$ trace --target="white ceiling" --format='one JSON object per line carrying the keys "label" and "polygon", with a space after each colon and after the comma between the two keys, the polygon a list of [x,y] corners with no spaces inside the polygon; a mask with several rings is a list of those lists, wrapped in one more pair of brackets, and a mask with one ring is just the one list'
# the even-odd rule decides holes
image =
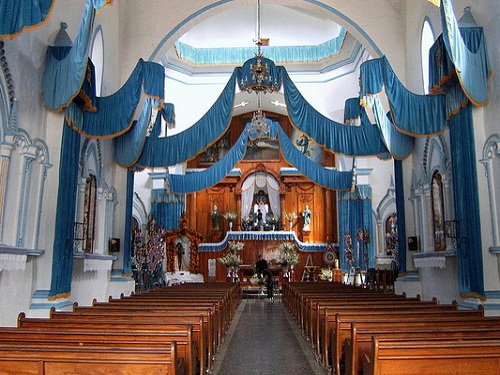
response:
{"label": "white ceiling", "polygon": [[[261,5],[261,37],[270,39],[270,46],[292,46],[317,45],[339,36],[340,26],[333,21],[319,17],[302,9],[273,4]],[[257,12],[257,7],[244,6],[217,14],[197,25],[182,36],[179,40],[194,47],[200,48],[245,47],[253,46],[256,38]]]}

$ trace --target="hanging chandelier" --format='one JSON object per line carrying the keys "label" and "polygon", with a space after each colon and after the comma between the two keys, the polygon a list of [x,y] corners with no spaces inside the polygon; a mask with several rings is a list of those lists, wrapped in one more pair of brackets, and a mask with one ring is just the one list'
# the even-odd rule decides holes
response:
{"label": "hanging chandelier", "polygon": [[257,47],[257,53],[253,59],[255,62],[250,63],[249,69],[251,74],[251,81],[246,77],[242,78],[239,85],[241,89],[249,93],[253,92],[260,93],[271,93],[279,90],[279,86],[276,77],[273,81],[270,71],[269,63],[264,61],[264,57],[262,51],[262,45],[268,45],[269,39],[262,39],[260,33],[260,0],[257,0],[257,17],[256,38],[254,41]]}
{"label": "hanging chandelier", "polygon": [[250,134],[257,135],[269,135],[269,127],[266,121],[266,117],[261,108],[261,92],[258,92],[258,109],[253,114],[250,127]]}

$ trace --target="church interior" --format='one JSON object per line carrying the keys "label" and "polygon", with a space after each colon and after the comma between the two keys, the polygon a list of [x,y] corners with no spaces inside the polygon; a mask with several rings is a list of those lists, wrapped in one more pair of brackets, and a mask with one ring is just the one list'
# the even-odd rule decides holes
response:
{"label": "church interior", "polygon": [[[415,314],[416,305],[441,323],[444,336],[455,328],[449,320],[471,319],[470,330],[453,338],[473,343],[487,357],[471,372],[467,360],[429,359],[428,366],[460,367],[461,373],[500,373],[500,333],[494,327],[500,314],[500,100],[499,5],[497,1],[439,0],[203,0],[199,1],[21,0],[0,5],[0,354],[0,372],[10,373],[19,359],[10,346],[12,337],[31,342],[34,360],[22,364],[37,373],[36,360],[47,366],[44,373],[92,371],[99,342],[118,342],[102,371],[145,371],[145,362],[164,370],[154,353],[170,357],[167,374],[275,373],[271,366],[262,372],[231,368],[218,359],[242,355],[234,337],[261,324],[249,311],[279,316],[299,333],[286,339],[302,343],[312,357],[291,362],[288,373],[408,374],[405,361],[383,362],[392,340],[370,334],[359,318],[359,343],[333,314],[363,314],[346,301],[373,305],[376,314]],[[116,315],[129,313],[131,321],[166,313],[172,336],[192,335],[192,339],[158,338],[164,345],[146,353],[113,336],[102,311],[95,323],[102,336],[82,339],[84,367],[61,364],[55,347],[41,350],[36,343],[51,340],[26,333],[39,323],[66,331],[65,315],[84,327],[88,315],[115,303]],[[432,328],[404,328],[414,341],[435,339],[445,352],[458,345],[431,336]],[[408,345],[399,343],[394,356],[418,357],[408,337]],[[129,363],[121,356],[129,350],[145,360]],[[336,336],[347,335],[334,342],[328,330],[337,323]],[[173,324],[189,319],[188,333]],[[416,364],[413,374],[426,373],[426,368]],[[136,341],[147,340],[143,331]]]}

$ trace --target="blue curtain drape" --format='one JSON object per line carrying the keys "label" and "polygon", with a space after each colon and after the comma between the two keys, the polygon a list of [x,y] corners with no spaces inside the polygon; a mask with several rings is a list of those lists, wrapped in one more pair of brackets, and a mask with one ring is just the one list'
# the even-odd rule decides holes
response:
{"label": "blue curtain drape", "polygon": [[59,178],[54,239],[53,252],[51,285],[49,295],[50,299],[60,298],[70,296],[73,266],[74,228],[76,204],[78,168],[80,149],[80,135],[65,124],[63,132],[60,156]]}
{"label": "blue curtain drape", "polygon": [[0,39],[12,39],[21,33],[26,30],[35,28],[46,22],[50,13],[55,0],[7,0],[0,2]]}
{"label": "blue curtain drape", "polygon": [[114,158],[117,163],[125,167],[133,165],[140,155],[142,151],[151,116],[151,111],[156,100],[150,98],[146,98],[140,117],[133,125],[129,131],[121,136],[113,139],[114,147]]}
{"label": "blue curtain drape", "polygon": [[394,159],[395,190],[396,209],[397,217],[397,229],[399,238],[398,251],[399,261],[398,263],[400,272],[406,272],[406,228],[405,213],[404,200],[405,202],[404,193],[403,166],[402,161]]}
{"label": "blue curtain drape", "polygon": [[468,105],[450,119],[450,145],[452,160],[455,216],[457,223],[457,253],[459,290],[462,295],[473,293],[484,296],[482,249],[479,200],[477,180],[476,157],[471,105]]}
{"label": "blue curtain drape", "polygon": [[278,122],[272,122],[272,131],[278,134],[280,145],[280,150],[284,158],[290,163],[296,167],[298,171],[311,180],[324,187],[339,190],[351,190],[353,183],[353,171],[346,171],[342,172],[335,170],[323,167],[310,159],[300,152],[292,143]]}
{"label": "blue curtain drape", "polygon": [[479,42],[472,45],[464,40],[453,12],[452,4],[450,0],[441,0],[441,5],[440,10],[444,44],[449,58],[456,68],[456,73],[461,87],[464,93],[475,106],[480,106],[488,104],[488,90],[487,83],[489,71],[489,65],[485,39],[481,32],[480,38],[475,39]]}
{"label": "blue curtain drape", "polygon": [[367,102],[370,95],[377,95],[384,89],[389,102],[392,118],[392,122],[399,132],[413,136],[425,136],[437,134],[442,132],[446,124],[445,107],[445,99],[444,95],[418,95],[411,92],[404,87],[397,77],[385,56],[380,58],[367,61],[360,65],[361,98]]}
{"label": "blue curtain drape", "polygon": [[214,185],[220,181],[229,173],[236,163],[242,159],[245,154],[247,143],[248,131],[248,127],[245,128],[240,136],[228,153],[220,160],[205,170],[200,172],[189,173],[185,175],[169,175],[171,189],[173,193],[190,193],[203,190]]}
{"label": "blue curtain drape", "polygon": [[134,187],[134,183],[135,175],[133,171],[128,170],[127,173],[126,198],[125,215],[125,220],[123,258],[123,275],[132,275],[132,267],[131,269],[132,261],[131,257],[132,255],[132,222]]}
{"label": "blue curtain drape", "polygon": [[[277,121],[266,120],[269,127],[269,132],[266,136],[272,138],[279,138],[281,152],[286,160],[297,168],[297,170],[313,181],[325,187],[340,190],[348,190],[352,188],[353,175],[353,171],[341,172],[329,168],[325,168],[311,160],[299,151],[291,142]],[[223,179],[231,170],[238,161],[242,159],[245,154],[248,138],[259,137],[258,135],[250,133],[250,124],[248,124],[235,144],[223,158],[204,171],[189,173],[185,175],[169,175],[169,180],[172,192],[177,193],[189,193],[199,191],[214,185]]]}
{"label": "blue curtain drape", "polygon": [[372,208],[371,187],[367,185],[357,185],[355,191],[351,192],[338,192],[338,204],[339,226],[340,265],[343,271],[349,271],[349,266],[346,258],[345,247],[346,249],[345,234],[349,232],[352,236],[354,267],[367,268],[366,262],[363,251],[363,245],[356,240],[358,229],[367,229],[370,237],[367,247],[368,251],[368,268],[373,268],[375,263],[374,247],[373,242],[375,238],[373,230]]}
{"label": "blue curtain drape", "polygon": [[377,126],[365,123],[360,126],[348,126],[336,122],[327,118],[316,111],[303,97],[295,85],[291,80],[284,68],[282,68],[282,73],[285,99],[289,116],[294,126],[311,137],[318,143],[330,150],[339,153],[352,156],[369,156],[387,154],[387,149],[383,143],[380,131]]}
{"label": "blue curtain drape", "polygon": [[111,0],[87,0],[85,6],[80,26],[74,44],[69,52],[62,59],[57,47],[49,47],[47,51],[46,64],[43,77],[42,88],[43,99],[47,109],[54,111],[60,111],[70,104],[73,99],[78,93],[83,82],[87,65],[92,25],[95,11],[111,3]]}
{"label": "blue curtain drape", "polygon": [[392,157],[396,159],[404,159],[412,153],[414,146],[414,140],[413,138],[398,131],[393,124],[389,114],[386,114],[380,101],[378,94],[369,98],[372,102],[372,108],[377,125],[380,129],[383,141]]}
{"label": "blue curtain drape", "polygon": [[143,167],[163,167],[173,165],[191,158],[221,137],[228,127],[231,121],[234,99],[236,79],[238,69],[235,69],[225,88],[217,100],[207,113],[191,127],[182,132],[172,136],[160,138],[151,136],[146,139],[142,153],[135,165]]}
{"label": "blue curtain drape", "polygon": [[[457,74],[453,60],[448,54],[442,33],[437,39],[429,51],[429,88],[432,93],[443,93],[446,98],[446,116],[448,118],[456,114],[465,106],[469,103],[469,99],[460,85],[456,81]],[[482,41],[484,38],[482,27],[460,27],[460,33],[467,48],[474,51],[485,47]],[[484,65],[488,66],[486,50],[484,52]]]}
{"label": "blue curtain drape", "polygon": [[[65,115],[66,121],[78,131],[87,137],[96,139],[115,138],[120,135],[126,133],[131,127],[134,113],[141,97],[142,89],[147,97],[152,98],[161,103],[164,97],[164,69],[162,65],[156,63],[148,62],[140,59],[128,80],[119,91],[110,96],[104,97],[96,97],[96,103],[97,111],[93,112],[83,111],[79,105],[73,102],[66,110]],[[135,141],[139,142],[143,142],[145,134],[139,132],[142,136]]]}
{"label": "blue curtain drape", "polygon": [[167,193],[164,189],[153,189],[151,193],[151,210],[150,214],[154,218],[156,223],[161,226],[166,230],[171,230],[179,227],[181,217],[185,210],[183,195],[180,195]]}

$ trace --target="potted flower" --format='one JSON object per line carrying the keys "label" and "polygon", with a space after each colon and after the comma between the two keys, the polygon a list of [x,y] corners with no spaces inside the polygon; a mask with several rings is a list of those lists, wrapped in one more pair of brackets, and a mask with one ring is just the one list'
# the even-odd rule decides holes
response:
{"label": "potted flower", "polygon": [[285,210],[283,214],[285,220],[289,223],[289,230],[292,231],[293,223],[294,220],[298,218],[297,213],[293,212],[288,212],[288,214]]}
{"label": "potted flower", "polygon": [[231,250],[227,252],[220,258],[217,259],[226,267],[228,271],[227,278],[232,280],[233,281],[237,281],[238,279],[238,272],[237,274],[238,269],[242,263],[240,256],[235,254],[235,253],[231,251]]}
{"label": "potted flower", "polygon": [[228,211],[223,214],[223,217],[228,221],[229,225],[229,230],[232,230],[233,223],[237,218],[237,213],[234,211]]}
{"label": "potted flower", "polygon": [[295,244],[291,242],[282,242],[279,247],[279,251],[278,262],[283,267],[284,277],[289,277],[289,268],[291,268],[299,262],[299,254],[295,248]]}
{"label": "potted flower", "polygon": [[228,246],[230,250],[233,254],[237,252],[242,250],[244,247],[244,243],[237,241],[228,241]]}
{"label": "potted flower", "polygon": [[247,230],[248,231],[252,230],[253,225],[254,221],[253,217],[250,215],[244,215],[242,219],[242,224],[243,230]]}
{"label": "potted flower", "polygon": [[271,225],[273,230],[279,225],[279,218],[277,215],[271,214],[267,216],[267,222]]}
{"label": "potted flower", "polygon": [[333,273],[332,269],[328,268],[322,268],[321,271],[320,275],[319,273],[319,278],[322,280],[332,281],[333,279]]}

